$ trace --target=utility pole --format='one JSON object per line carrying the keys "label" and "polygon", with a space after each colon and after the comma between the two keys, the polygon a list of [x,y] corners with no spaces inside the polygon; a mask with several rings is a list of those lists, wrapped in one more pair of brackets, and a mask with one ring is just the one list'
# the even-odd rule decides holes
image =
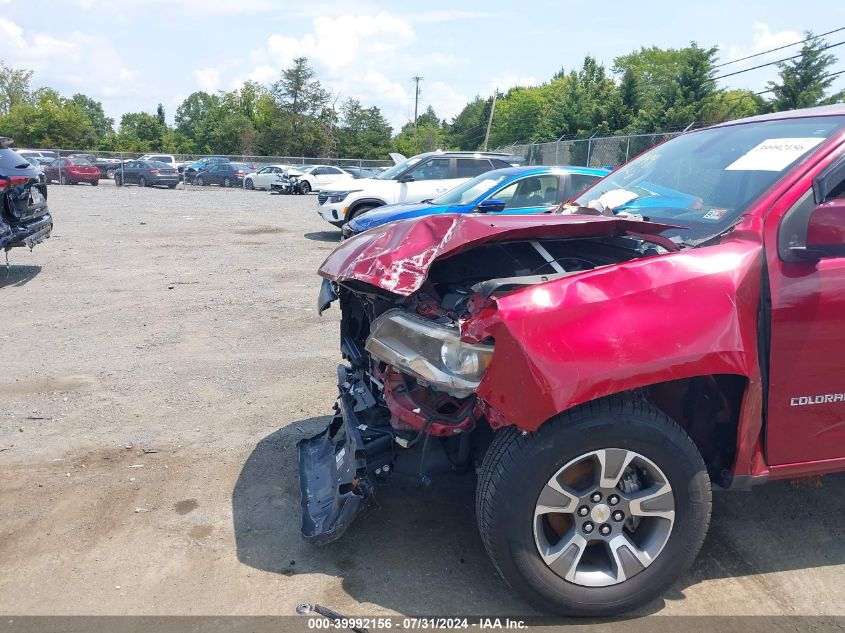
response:
{"label": "utility pole", "polygon": [[498,87],[496,87],[494,94],[490,115],[489,117],[484,140],[483,148],[484,152],[488,150],[488,143],[490,131],[497,98],[498,94]]}
{"label": "utility pole", "polygon": [[418,135],[417,125],[418,115],[418,104],[420,91],[419,86],[419,82],[423,80],[424,78],[420,76],[414,76],[410,79],[415,82],[415,99],[414,120],[415,142],[415,146],[417,151],[419,150]]}

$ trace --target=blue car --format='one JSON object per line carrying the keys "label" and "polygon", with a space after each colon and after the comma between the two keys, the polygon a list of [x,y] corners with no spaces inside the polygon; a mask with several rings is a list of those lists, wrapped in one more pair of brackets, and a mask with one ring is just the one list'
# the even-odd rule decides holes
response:
{"label": "blue car", "polygon": [[486,172],[431,200],[418,203],[397,204],[378,207],[352,219],[343,226],[344,238],[393,221],[443,213],[498,212],[508,214],[530,214],[546,212],[554,208],[562,202],[575,197],[609,173],[607,169],[567,166],[533,166],[504,168]]}

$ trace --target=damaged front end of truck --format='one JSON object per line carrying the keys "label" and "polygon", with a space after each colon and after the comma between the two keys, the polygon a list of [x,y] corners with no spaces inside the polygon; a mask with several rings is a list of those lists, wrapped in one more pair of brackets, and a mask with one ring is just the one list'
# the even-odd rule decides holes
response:
{"label": "damaged front end of truck", "polygon": [[[667,225],[618,218],[587,216],[500,217],[443,215],[387,225],[343,242],[319,269],[323,280],[317,307],[321,313],[337,300],[341,311],[340,344],[344,363],[338,367],[338,393],[333,420],[323,432],[299,443],[303,537],[316,544],[337,540],[374,495],[376,483],[397,470],[418,477],[424,484],[438,468],[471,471],[479,463],[493,430],[509,424],[530,432],[558,410],[560,393],[542,371],[542,359],[524,351],[523,337],[545,338],[543,332],[523,332],[525,314],[536,311],[554,314],[560,291],[578,291],[578,286],[560,283],[587,274],[631,263],[630,277],[650,275],[636,263],[681,250],[677,244],[659,235]],[[548,346],[558,345],[557,338],[549,333]],[[515,298],[503,311],[502,298]]]}

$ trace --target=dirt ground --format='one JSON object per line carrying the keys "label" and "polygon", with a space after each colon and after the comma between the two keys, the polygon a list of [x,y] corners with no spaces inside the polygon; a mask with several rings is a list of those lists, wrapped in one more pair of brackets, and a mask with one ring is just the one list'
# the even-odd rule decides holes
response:
{"label": "dirt ground", "polygon": [[[298,602],[319,602],[347,615],[408,614],[533,614],[494,574],[475,531],[472,478],[438,478],[424,491],[401,479],[381,491],[378,508],[359,520],[341,541],[319,549],[304,543],[298,535],[299,497],[295,442],[324,426],[334,397],[338,310],[317,316],[318,266],[340,235],[316,215],[316,197],[279,197],[260,192],[116,188],[105,182],[98,188],[81,185],[49,189],[55,224],[53,237],[30,253],[21,249],[11,252],[12,269],[0,269],[3,324],[0,341],[0,614],[292,614]],[[648,614],[748,614],[845,615],[845,542],[841,538],[845,501],[845,477],[830,477],[816,484],[774,483],[753,492],[718,494],[710,535],[692,571],[665,597],[642,611]]]}

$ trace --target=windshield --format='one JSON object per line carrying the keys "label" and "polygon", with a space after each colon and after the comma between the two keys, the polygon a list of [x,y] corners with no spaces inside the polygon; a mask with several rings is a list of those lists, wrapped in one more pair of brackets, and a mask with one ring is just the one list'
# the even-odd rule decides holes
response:
{"label": "windshield", "polygon": [[392,180],[397,178],[399,174],[421,161],[421,157],[412,157],[398,164],[375,176],[375,179],[386,180]]}
{"label": "windshield", "polygon": [[471,203],[484,194],[504,181],[508,176],[505,174],[496,175],[495,172],[489,172],[478,176],[454,188],[431,201],[432,204],[439,205],[465,205]]}
{"label": "windshield", "polygon": [[643,219],[686,227],[667,231],[667,235],[681,242],[696,243],[719,234],[732,225],[755,200],[811,152],[845,126],[845,115],[777,120],[715,128],[679,136],[644,154],[605,178],[573,201],[576,205],[641,215]]}

